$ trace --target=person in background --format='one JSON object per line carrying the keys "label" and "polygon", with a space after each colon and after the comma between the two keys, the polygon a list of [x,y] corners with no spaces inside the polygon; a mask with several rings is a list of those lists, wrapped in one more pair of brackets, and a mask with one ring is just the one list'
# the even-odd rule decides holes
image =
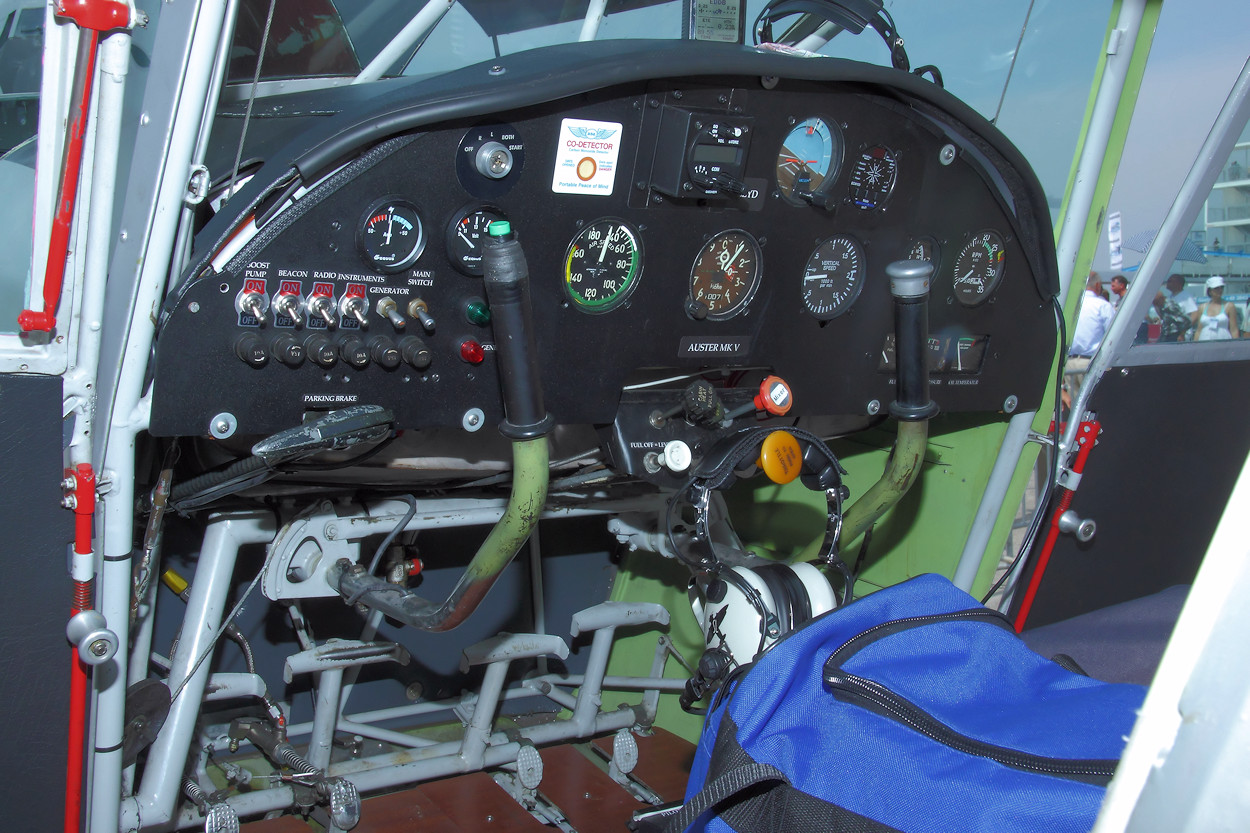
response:
{"label": "person in background", "polygon": [[1173,273],[1166,279],[1164,286],[1172,300],[1176,301],[1184,313],[1191,316],[1197,310],[1197,302],[1185,289],[1185,280],[1182,275]]}
{"label": "person in background", "polygon": [[1097,273],[1091,271],[1081,301],[1079,314],[1064,370],[1068,404],[1075,401],[1093,355],[1097,352],[1115,314],[1115,309],[1102,295],[1102,283]]}
{"label": "person in background", "polygon": [[1160,328],[1159,342],[1168,343],[1183,341],[1186,333],[1190,330],[1193,325],[1188,315],[1183,312],[1178,304],[1163,291],[1158,291],[1153,302],[1153,310],[1157,316]]}
{"label": "person in background", "polygon": [[1196,327],[1194,341],[1228,340],[1240,338],[1236,311],[1233,303],[1223,301],[1223,294],[1225,286],[1224,278],[1220,276],[1211,276],[1205,283],[1207,301],[1199,307],[1192,317]]}
{"label": "person in background", "polygon": [[1122,275],[1117,274],[1111,279],[1110,284],[1111,295],[1109,299],[1114,308],[1118,311],[1119,307],[1125,296],[1128,288],[1128,280]]}

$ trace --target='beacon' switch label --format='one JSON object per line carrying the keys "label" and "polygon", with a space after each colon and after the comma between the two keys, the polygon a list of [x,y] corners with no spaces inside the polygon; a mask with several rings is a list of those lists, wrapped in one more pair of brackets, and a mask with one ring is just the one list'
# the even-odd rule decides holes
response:
{"label": "'beacon' switch label", "polygon": [[622,132],[622,124],[575,119],[564,119],[561,125],[552,188],[554,193],[569,193],[610,195],[613,189]]}

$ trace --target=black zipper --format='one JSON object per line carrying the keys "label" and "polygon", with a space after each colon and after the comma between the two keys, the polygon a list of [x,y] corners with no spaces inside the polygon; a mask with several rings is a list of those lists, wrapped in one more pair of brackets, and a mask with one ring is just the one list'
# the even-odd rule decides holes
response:
{"label": "black zipper", "polygon": [[906,630],[931,624],[955,621],[983,621],[999,626],[1015,634],[1014,627],[1004,614],[983,607],[979,607],[960,611],[904,618],[881,623],[860,632],[837,648],[826,662],[825,667],[827,672],[831,667],[839,666],[855,653],[878,639]]}
{"label": "black zipper", "polygon": [[1067,759],[1035,755],[994,745],[963,735],[942,723],[919,707],[876,682],[840,670],[830,671],[827,667],[823,680],[828,689],[851,701],[856,701],[873,711],[895,720],[958,752],[988,759],[1012,768],[1105,786],[1114,774],[1118,761]]}
{"label": "black zipper", "polygon": [[886,636],[930,624],[955,621],[984,621],[1015,633],[1010,621],[1000,613],[984,608],[974,608],[968,610],[899,619],[879,624],[865,630],[848,640],[832,653],[825,664],[823,677],[826,688],[844,700],[852,702],[905,725],[937,742],[962,753],[985,758],[1015,769],[1056,776],[1103,786],[1109,782],[1118,764],[1117,760],[1054,758],[1002,747],[967,736],[946,725],[912,702],[875,681],[846,672],[841,667],[845,661],[868,645]]}

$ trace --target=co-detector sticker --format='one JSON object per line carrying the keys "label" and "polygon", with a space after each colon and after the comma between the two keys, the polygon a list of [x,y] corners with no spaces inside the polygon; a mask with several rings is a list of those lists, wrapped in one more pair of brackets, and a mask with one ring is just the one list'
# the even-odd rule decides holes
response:
{"label": "co-detector sticker", "polygon": [[564,119],[561,124],[552,185],[553,192],[560,193],[610,195],[613,189],[622,132],[622,124],[575,119]]}

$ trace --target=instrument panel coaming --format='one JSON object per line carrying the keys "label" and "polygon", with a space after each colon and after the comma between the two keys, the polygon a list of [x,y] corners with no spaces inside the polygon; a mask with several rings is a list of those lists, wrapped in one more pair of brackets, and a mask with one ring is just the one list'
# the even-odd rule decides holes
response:
{"label": "instrument panel coaming", "polygon": [[[511,221],[526,251],[546,404],[559,423],[611,423],[628,381],[720,370],[733,381],[747,368],[784,376],[795,396],[790,416],[864,414],[873,400],[884,406],[893,398],[889,351],[893,317],[885,265],[920,252],[936,262],[930,302],[932,396],[945,411],[998,411],[1011,395],[1025,408],[1036,404],[1054,353],[1054,326],[1048,298],[1020,244],[1018,223],[995,184],[1003,176],[951,138],[953,129],[896,97],[863,86],[781,80],[770,90],[759,77],[679,79],[626,85],[528,108],[427,127],[352,175],[315,187],[275,234],[220,273],[186,283],[172,301],[158,338],[152,430],[157,435],[205,435],[215,415],[232,414],[242,434],[265,434],[298,424],[304,412],[364,402],[391,407],[400,427],[458,426],[476,408],[490,425],[503,418],[482,281],[461,261],[456,222],[481,208]],[[615,235],[628,228],[636,258],[627,294],[599,309],[568,287],[575,240],[584,248],[596,225]],[[727,315],[692,304],[710,283],[692,278],[701,257],[738,258],[758,245],[758,282]],[[723,142],[700,155],[690,144],[713,125],[739,130],[740,168],[716,181],[696,163],[732,159]],[[423,238],[411,264],[389,242],[416,219]],[[264,321],[239,306],[248,282],[263,282]],[[301,321],[276,314],[283,284],[299,297]],[[668,134],[675,120],[684,130],[686,159],[674,163]],[[489,174],[491,142],[511,156],[503,177]],[[832,135],[827,162],[820,143],[794,142],[807,128]],[[859,263],[845,286],[827,275],[849,257]],[[365,238],[368,230],[390,236],[380,255]],[[426,328],[411,308],[419,299],[434,323]],[[874,191],[865,184],[883,171],[894,181]],[[307,302],[319,294],[332,299],[319,315]],[[347,298],[362,296],[364,309],[347,310]],[[560,186],[572,172],[584,186]],[[597,153],[594,144],[614,144],[614,153]],[[675,405],[685,383],[672,383]]]}

